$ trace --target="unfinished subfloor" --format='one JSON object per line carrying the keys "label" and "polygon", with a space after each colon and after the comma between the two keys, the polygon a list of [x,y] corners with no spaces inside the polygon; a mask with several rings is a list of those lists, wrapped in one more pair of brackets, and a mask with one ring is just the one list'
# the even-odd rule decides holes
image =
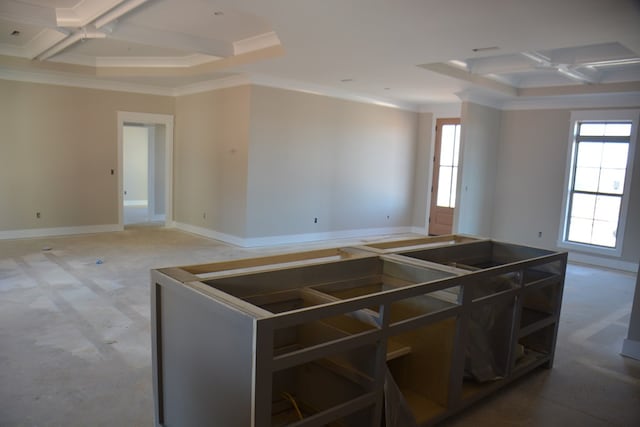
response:
{"label": "unfinished subfloor", "polygon": [[[243,249],[171,229],[140,227],[121,232],[71,237],[0,241],[0,426],[152,426],[153,422],[149,297],[149,269],[182,265],[324,247],[358,244],[364,240],[345,240],[303,245],[253,249]],[[554,369],[536,371],[446,423],[447,427],[470,426],[640,426],[640,362],[618,355],[626,335],[635,283],[635,275],[569,264]],[[212,385],[211,393],[225,393]]]}

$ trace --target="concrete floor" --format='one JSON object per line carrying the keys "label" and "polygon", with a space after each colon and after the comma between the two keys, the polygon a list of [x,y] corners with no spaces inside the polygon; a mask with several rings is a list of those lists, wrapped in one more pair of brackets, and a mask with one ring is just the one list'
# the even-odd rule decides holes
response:
{"label": "concrete floor", "polygon": [[[149,310],[149,269],[188,264],[327,246],[355,244],[358,240],[262,249],[242,249],[170,229],[139,227],[122,232],[73,237],[0,241],[0,426],[152,426],[153,420]],[[640,362],[621,357],[619,351],[626,334],[635,283],[634,275],[571,264],[568,271],[555,365],[552,370],[538,370],[448,422],[445,426],[640,426]]]}

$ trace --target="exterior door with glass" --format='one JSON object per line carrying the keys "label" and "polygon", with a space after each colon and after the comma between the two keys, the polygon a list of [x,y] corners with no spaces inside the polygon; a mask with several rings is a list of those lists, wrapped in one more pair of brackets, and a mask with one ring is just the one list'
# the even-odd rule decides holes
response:
{"label": "exterior door with glass", "polygon": [[436,235],[451,234],[456,196],[460,138],[460,118],[449,118],[447,119],[437,119],[436,124],[436,142],[433,161],[433,174],[431,192],[431,202],[429,220],[429,235]]}

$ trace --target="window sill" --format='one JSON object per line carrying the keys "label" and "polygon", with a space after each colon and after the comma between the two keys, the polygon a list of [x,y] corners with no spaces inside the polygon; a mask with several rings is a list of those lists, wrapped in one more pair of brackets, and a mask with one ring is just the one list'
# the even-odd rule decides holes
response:
{"label": "window sill", "polygon": [[577,243],[565,241],[561,241],[563,240],[557,242],[558,247],[577,252],[607,256],[612,257],[620,257],[622,253],[622,246],[620,242],[617,248],[608,248],[586,244]]}

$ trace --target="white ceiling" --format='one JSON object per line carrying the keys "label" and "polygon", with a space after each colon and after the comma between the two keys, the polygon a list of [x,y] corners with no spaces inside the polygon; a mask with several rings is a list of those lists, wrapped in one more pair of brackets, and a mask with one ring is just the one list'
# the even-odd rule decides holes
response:
{"label": "white ceiling", "polygon": [[0,0],[0,75],[35,78],[48,75],[102,83],[115,82],[152,89],[172,91],[240,78],[259,83],[386,103],[416,109],[426,105],[455,102],[472,93],[508,99],[569,94],[640,93],[640,0],[628,0],[298,0]]}

